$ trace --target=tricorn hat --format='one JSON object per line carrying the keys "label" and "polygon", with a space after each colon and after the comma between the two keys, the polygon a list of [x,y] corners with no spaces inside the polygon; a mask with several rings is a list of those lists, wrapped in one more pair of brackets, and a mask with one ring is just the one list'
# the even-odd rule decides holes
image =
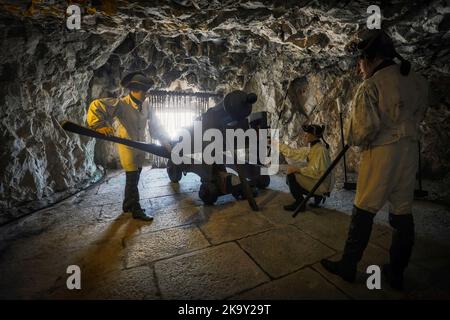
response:
{"label": "tricorn hat", "polygon": [[324,133],[325,126],[321,125],[314,124],[310,124],[308,125],[302,125],[302,128],[304,132],[310,133],[314,135],[319,138],[322,137],[323,131]]}
{"label": "tricorn hat", "polygon": [[392,59],[395,57],[395,50],[393,42],[391,38],[385,31],[381,30],[373,29],[375,30],[369,30],[364,32],[361,37],[359,42],[357,44],[357,48],[361,56],[366,56],[373,57],[377,54],[383,58]]}
{"label": "tricorn hat", "polygon": [[346,46],[347,51],[353,56],[355,57],[372,59],[377,56],[385,59],[392,60],[395,58],[399,59],[401,63],[401,73],[404,75],[408,75],[412,65],[396,51],[392,38],[382,29],[374,29],[372,30],[367,30],[358,36],[358,39],[353,41]]}
{"label": "tricorn hat", "polygon": [[133,90],[137,90],[148,91],[153,85],[154,84],[152,80],[146,77],[144,73],[140,72],[132,72],[123,77],[120,83],[121,85],[122,86],[128,89]]}
{"label": "tricorn hat", "polygon": [[307,125],[302,125],[302,127],[303,131],[314,135],[317,139],[321,139],[325,144],[326,148],[329,149],[329,145],[325,140],[323,136],[323,133],[325,129],[325,127],[324,125],[312,124],[305,124]]}

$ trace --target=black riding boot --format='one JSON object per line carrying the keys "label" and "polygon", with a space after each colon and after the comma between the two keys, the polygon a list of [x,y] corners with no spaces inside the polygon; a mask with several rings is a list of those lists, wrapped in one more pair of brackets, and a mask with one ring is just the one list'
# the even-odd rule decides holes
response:
{"label": "black riding boot", "polygon": [[361,260],[364,251],[369,241],[373,222],[374,214],[370,212],[354,207],[347,240],[345,246],[343,255],[340,261],[331,261],[324,258],[321,262],[322,266],[331,273],[338,275],[345,280],[349,282],[353,282],[356,276],[357,264]]}
{"label": "black riding boot", "polygon": [[310,204],[311,207],[316,208],[320,208],[320,204],[323,202],[325,202],[325,198],[322,196],[314,196],[314,203]]}
{"label": "black riding boot", "polygon": [[137,171],[126,171],[126,179],[125,192],[123,204],[123,211],[132,213],[133,218],[140,219],[146,221],[150,221],[154,219],[146,215],[144,211],[141,207],[139,201],[139,193],[138,186],[141,169]]}
{"label": "black riding boot", "polygon": [[[293,211],[298,208],[302,202],[304,198],[303,197],[303,190],[296,180],[295,175],[296,174],[292,173],[287,175],[286,179],[286,183],[288,184],[290,191],[290,192],[295,199],[295,200],[296,201],[289,205],[284,205],[284,209],[288,211]],[[305,205],[300,209],[300,213],[301,212],[305,211]]]}
{"label": "black riding boot", "polygon": [[386,276],[391,287],[398,290],[403,290],[403,277],[404,271],[408,265],[411,255],[414,242],[414,222],[412,214],[402,215],[389,214],[389,219],[390,225],[394,228],[390,250],[390,264],[384,266],[383,271],[384,275]]}

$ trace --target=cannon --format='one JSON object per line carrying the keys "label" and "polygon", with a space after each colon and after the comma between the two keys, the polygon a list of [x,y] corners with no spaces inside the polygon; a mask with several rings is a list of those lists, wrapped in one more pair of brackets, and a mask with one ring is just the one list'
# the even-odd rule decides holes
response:
{"label": "cannon", "polygon": [[[257,190],[266,188],[270,183],[270,176],[261,174],[262,160],[257,153],[257,163],[246,162],[239,165],[236,160],[237,149],[229,150],[226,139],[223,139],[223,160],[219,163],[207,163],[203,161],[196,163],[183,163],[176,165],[169,159],[167,166],[167,172],[171,182],[178,183],[187,172],[192,172],[201,177],[199,196],[204,203],[210,205],[215,203],[220,195],[232,194],[237,199],[247,199],[252,209],[259,210],[253,198],[257,194]],[[226,129],[241,129],[245,131],[251,128],[257,130],[268,129],[266,112],[260,112],[252,113],[252,105],[257,101],[257,96],[252,93],[248,94],[242,91],[233,91],[225,96],[223,100],[194,120],[201,122],[202,138],[204,132],[209,129],[219,130],[223,137],[227,137]],[[187,128],[191,136],[195,134],[194,126]],[[233,163],[227,164],[227,152],[229,157],[234,157]],[[248,145],[252,141],[245,140],[245,149],[248,150]],[[202,140],[202,151],[208,143]],[[191,149],[195,148],[193,138]],[[181,141],[173,141],[174,145]]]}
{"label": "cannon", "polygon": [[[208,163],[203,160],[199,161],[183,162],[176,164],[171,160],[171,154],[164,148],[154,144],[150,144],[104,135],[92,130],[69,121],[61,123],[62,129],[79,134],[126,145],[159,156],[169,159],[167,165],[167,173],[169,178],[173,183],[177,183],[189,172],[197,174],[201,180],[199,191],[199,197],[206,205],[213,205],[221,195],[231,194],[237,199],[246,199],[253,210],[259,210],[254,198],[258,189],[265,189],[270,183],[270,176],[260,174],[264,161],[257,153],[257,160],[254,164],[247,161],[236,162],[238,150],[230,150],[224,138],[220,157],[222,161]],[[207,144],[202,138],[205,131],[209,129],[217,129],[225,138],[227,129],[241,129],[245,131],[251,128],[257,132],[261,129],[268,129],[267,112],[260,112],[252,113],[252,105],[257,101],[257,96],[252,93],[248,94],[242,91],[237,90],[226,95],[222,101],[199,116],[195,120],[201,123],[201,150],[197,150],[202,152]],[[195,146],[195,125],[185,129],[194,137],[190,142],[193,150]],[[245,139],[245,147],[243,151],[248,150],[249,144],[253,142]],[[172,147],[181,142],[179,138],[171,141]],[[232,162],[226,160],[233,156]],[[255,143],[260,145],[259,140]],[[187,156],[181,153],[180,156]]]}

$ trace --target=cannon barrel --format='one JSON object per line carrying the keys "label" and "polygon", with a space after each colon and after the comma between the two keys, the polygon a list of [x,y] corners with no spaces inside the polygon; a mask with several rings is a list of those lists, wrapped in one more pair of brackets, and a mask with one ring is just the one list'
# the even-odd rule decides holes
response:
{"label": "cannon barrel", "polygon": [[222,127],[231,122],[235,121],[239,121],[249,116],[252,111],[252,105],[256,102],[257,98],[256,94],[252,93],[247,94],[245,91],[236,90],[227,94],[221,102],[206,111],[202,116],[203,129]]}

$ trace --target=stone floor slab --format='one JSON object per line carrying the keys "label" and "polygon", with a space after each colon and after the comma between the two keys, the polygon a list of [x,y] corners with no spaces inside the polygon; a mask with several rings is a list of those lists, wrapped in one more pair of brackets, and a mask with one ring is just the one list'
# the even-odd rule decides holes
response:
{"label": "stone floor slab", "polygon": [[119,240],[112,242],[106,242],[90,245],[74,253],[71,257],[71,261],[70,265],[76,265],[80,267],[82,279],[81,277],[82,291],[67,290],[66,284],[66,280],[69,275],[65,272],[59,277],[50,291],[47,298],[56,299],[83,299],[87,297],[89,293],[98,288],[107,284],[112,279],[104,277],[111,273],[119,274],[124,267],[125,252],[122,244]]}
{"label": "stone floor slab", "polygon": [[[67,249],[71,249],[73,250],[86,247],[90,245],[99,244],[112,241],[121,242],[122,238],[130,237],[139,233],[142,226],[145,226],[148,222],[132,219],[131,215],[127,213],[128,214],[121,214],[114,219],[102,221],[82,224],[73,227],[71,226],[58,226],[46,232],[45,237],[47,238],[51,237],[55,241],[60,243],[57,246]],[[47,240],[43,240],[44,244]]]}
{"label": "stone floor slab", "polygon": [[147,265],[135,268],[122,270],[119,272],[112,272],[105,275],[98,287],[93,290],[84,296],[85,299],[104,299],[125,300],[160,299],[159,293],[154,275],[153,269]]}
{"label": "stone floor slab", "polygon": [[[411,294],[416,294],[428,289],[431,283],[431,279],[432,275],[426,270],[413,264],[409,265],[405,273],[405,292],[399,292],[391,289],[382,275],[381,290],[371,290],[367,289],[366,282],[368,276],[366,272],[368,266],[373,265],[379,266],[381,270],[383,266],[389,259],[389,254],[386,250],[370,243],[364,253],[363,259],[358,266],[358,273],[356,282],[352,284],[348,283],[336,276],[329,273],[319,264],[313,266],[316,270],[342,290],[355,299],[408,299]],[[330,259],[333,260],[339,260],[342,254],[338,254]]]}
{"label": "stone floor slab", "polygon": [[260,214],[253,211],[245,211],[241,207],[241,212],[232,209],[225,212],[216,211],[211,215],[207,221],[199,225],[200,228],[208,239],[213,244],[218,244],[229,241],[238,239],[268,230],[273,228],[274,226],[269,222]]}
{"label": "stone floor slab", "polygon": [[187,186],[181,183],[179,184],[170,184],[157,187],[151,186],[140,190],[140,199],[148,199],[172,195],[176,194],[189,193],[198,192],[199,186],[195,185],[196,186]]}
{"label": "stone floor slab", "polygon": [[223,299],[234,295],[247,289],[252,288],[269,280],[268,278],[248,256],[234,243],[228,243],[155,263],[155,268],[163,299]]}
{"label": "stone floor slab", "polygon": [[257,202],[261,209],[261,213],[272,223],[278,225],[283,225],[294,224],[297,219],[292,217],[293,212],[285,211],[283,208],[284,205],[292,203],[294,198],[289,194],[271,190],[266,190],[266,191],[257,201]]}
{"label": "stone floor slab", "polygon": [[[432,279],[434,275],[424,268],[423,268],[411,261],[411,262],[405,272],[405,289],[408,291],[413,291],[422,290],[428,287],[433,283]],[[385,249],[373,244],[369,244],[366,250],[365,250],[361,264],[361,268],[364,270],[370,265],[376,265],[382,268],[384,264],[388,263],[389,259],[389,251]]]}
{"label": "stone floor slab", "polygon": [[[143,233],[181,226],[200,222],[206,220],[206,212],[208,212],[207,208],[202,206],[183,206],[180,208],[163,208],[155,210],[149,207],[145,208],[146,214],[154,218],[153,222],[143,223],[139,223],[139,233]],[[132,219],[131,215],[127,214],[123,214],[121,208],[115,205],[104,205],[102,211],[98,220],[102,223],[113,221],[117,219],[121,219],[121,216],[125,216],[134,221],[138,221]]]}
{"label": "stone floor slab", "polygon": [[302,267],[313,264],[323,258],[333,255],[336,252],[332,250],[293,226],[286,226],[248,237],[238,241],[240,245],[258,264],[262,268],[273,278],[277,278],[302,268]]}
{"label": "stone floor slab", "polygon": [[41,255],[28,259],[21,256],[21,251],[17,252],[15,257],[11,260],[1,260],[0,267],[0,299],[44,299],[48,298],[49,292],[58,280],[67,277],[66,269],[69,265],[74,264],[74,258],[73,253],[63,252],[60,250],[51,254]]}
{"label": "stone floor slab", "polygon": [[[63,240],[68,229],[72,229],[89,224],[93,224],[97,221],[101,211],[101,206],[84,208],[76,208],[72,206],[58,206],[53,209],[47,209],[35,214],[27,216],[13,224],[0,233],[0,242],[3,244],[18,237],[22,239],[25,239],[29,237],[39,236],[44,240],[45,239],[49,242]],[[48,235],[54,231],[54,238]]]}
{"label": "stone floor slab", "polygon": [[[397,299],[404,299],[404,295],[396,292],[389,288],[386,282],[382,281],[381,286],[382,290],[369,290],[366,285],[366,281],[367,277],[364,270],[361,266],[358,270],[358,274],[357,279],[355,283],[349,283],[343,280],[339,277],[335,275],[328,273],[319,262],[312,267],[337,287],[348,295],[353,299],[366,300],[374,300]],[[332,256],[331,260],[339,260],[340,256],[341,255],[337,255],[333,257]]]}
{"label": "stone floor slab", "polygon": [[87,191],[82,194],[78,194],[75,198],[71,200],[72,204],[78,208],[93,207],[109,204],[122,203],[123,199],[123,190],[121,191],[117,190],[117,191],[105,193],[98,195],[94,193],[91,193]]}
{"label": "stone floor slab", "polygon": [[246,300],[330,300],[341,300],[348,299],[348,297],[331,284],[317,272],[308,267],[279,279],[263,284],[251,290],[231,298],[231,299]]}
{"label": "stone floor slab", "polygon": [[160,231],[145,233],[125,240],[126,250],[127,250],[126,267],[129,268],[150,263],[154,261],[185,253],[187,252],[204,248],[210,245],[198,228],[191,225],[183,227],[160,230]]}
{"label": "stone floor slab", "polygon": [[[442,243],[425,239],[420,237],[416,237],[410,261],[429,270],[441,270],[445,269],[450,270],[450,244]],[[373,242],[384,249],[389,250],[391,244],[392,234],[392,230],[382,236],[375,239]]]}
{"label": "stone floor slab", "polygon": [[184,193],[182,194],[176,194],[167,196],[163,196],[149,199],[150,203],[149,209],[151,213],[152,212],[164,209],[176,209],[197,206],[202,206],[203,204],[199,198],[197,193]]}
{"label": "stone floor slab", "polygon": [[[319,240],[328,246],[336,250],[342,250],[345,244],[351,219],[351,216],[332,210],[321,208],[301,213],[295,218],[296,220],[295,225],[306,233],[314,238]],[[371,239],[374,239],[382,235],[389,230],[385,227],[374,223],[372,230]]]}
{"label": "stone floor slab", "polygon": [[206,220],[205,209],[201,206],[195,206],[191,207],[187,207],[176,209],[161,209],[150,213],[154,218],[153,222],[145,225],[140,229],[141,233],[146,233],[146,232],[159,230],[192,224],[197,224],[202,222]]}

